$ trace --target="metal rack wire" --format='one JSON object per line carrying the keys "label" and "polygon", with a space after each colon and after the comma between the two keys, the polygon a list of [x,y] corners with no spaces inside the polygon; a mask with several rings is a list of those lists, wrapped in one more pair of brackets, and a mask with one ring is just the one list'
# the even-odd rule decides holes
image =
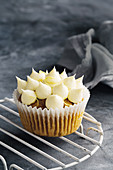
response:
{"label": "metal rack wire", "polygon": [[[35,135],[29,132],[20,126],[16,124],[4,116],[2,115],[0,115],[0,119],[1,119],[6,122],[25,133],[48,146],[57,151],[60,152],[73,160],[73,162],[69,163],[66,164],[45,152],[38,148],[23,140],[18,137],[7,131],[2,128],[0,128],[0,131],[6,135],[7,135],[31,149],[49,159],[57,164],[58,166],[53,168],[49,168],[48,170],[59,170],[61,169],[68,168],[75,165],[79,164],[79,163],[84,161],[93,155],[100,147],[102,143],[103,139],[103,131],[101,125],[101,123],[99,122],[93,117],[89,114],[85,112],[83,118],[84,119],[89,122],[90,122],[94,125],[97,125],[97,128],[93,127],[88,127],[86,131],[86,135],[85,136],[83,126],[81,123],[80,129],[80,133],[79,131],[75,131],[75,135],[77,135],[93,143],[95,147],[91,150],[90,150],[75,142],[65,137],[59,137],[61,140],[68,143],[76,148],[77,148],[86,153],[84,157],[79,158],[76,156],[55,145],[43,138]],[[0,145],[11,151],[19,156],[24,159],[33,164],[37,167],[44,170],[46,170],[48,169],[46,167],[30,158],[24,154],[10,146],[5,143],[1,141],[0,140]],[[13,100],[14,99],[7,98],[3,98],[5,99],[0,100],[0,108],[1,108],[19,117],[19,113],[6,106],[2,103],[6,102],[15,104]],[[97,140],[88,136],[88,132],[91,130],[96,131],[99,135],[99,140]],[[8,170],[7,164],[6,161],[2,155],[0,155],[0,160],[2,161],[4,168],[4,170]],[[24,169],[20,167],[15,164],[11,164],[9,168],[9,170],[13,170],[13,168],[20,170],[22,170]]]}

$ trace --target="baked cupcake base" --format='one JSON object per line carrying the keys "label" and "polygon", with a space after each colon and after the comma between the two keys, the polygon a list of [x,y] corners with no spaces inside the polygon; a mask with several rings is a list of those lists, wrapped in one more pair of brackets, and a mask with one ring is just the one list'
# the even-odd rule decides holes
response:
{"label": "baked cupcake base", "polygon": [[67,116],[62,116],[61,114],[59,118],[57,117],[53,118],[52,116],[49,117],[49,121],[47,116],[37,115],[37,113],[26,114],[21,112],[19,112],[21,120],[22,123],[25,129],[31,132],[41,136],[47,136],[51,137],[64,136],[72,133],[78,129],[81,123],[83,115],[83,111],[80,115],[73,113]]}
{"label": "baked cupcake base", "polygon": [[37,135],[44,136],[52,137],[63,136],[70,134],[76,131],[79,127],[81,123],[84,111],[90,95],[89,92],[90,91],[86,88],[85,87],[84,94],[84,99],[80,103],[72,105],[73,106],[67,107],[67,106],[64,108],[60,110],[58,109],[52,110],[54,109],[49,109],[49,110],[46,108],[42,110],[43,109],[39,108],[37,109],[36,107],[32,108],[33,107],[22,104],[18,99],[19,99],[19,94],[17,90],[15,90],[13,94],[14,100],[17,106],[19,113],[21,121],[25,129]]}

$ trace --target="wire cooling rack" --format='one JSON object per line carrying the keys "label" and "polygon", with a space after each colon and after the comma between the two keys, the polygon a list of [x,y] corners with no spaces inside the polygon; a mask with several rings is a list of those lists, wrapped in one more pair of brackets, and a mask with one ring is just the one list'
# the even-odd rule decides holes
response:
{"label": "wire cooling rack", "polygon": [[[29,148],[32,153],[33,149],[38,154],[40,154],[46,158],[54,162],[57,166],[50,168],[48,168],[40,163],[32,159],[26,155],[17,150],[5,143],[1,141],[0,140],[0,145],[11,151],[15,154],[19,156],[29,162],[35,166],[40,169],[47,170],[58,170],[68,168],[78,164],[84,161],[92,156],[100,147],[102,143],[103,139],[103,131],[101,125],[101,123],[99,122],[93,117],[89,114],[85,112],[83,117],[83,121],[85,121],[85,125],[92,125],[86,128],[85,129],[81,123],[80,130],[81,131],[75,131],[74,135],[77,135],[81,140],[88,141],[94,146],[93,149],[90,149],[85,147],[80,144],[76,143],[78,141],[71,141],[73,140],[66,138],[68,137],[59,137],[60,141],[61,139],[63,143],[64,141],[64,147],[66,143],[73,146],[74,149],[79,149],[80,151],[85,153],[85,155],[81,157],[79,154],[79,156],[77,155],[76,157],[76,153],[80,153],[75,151],[74,154],[71,153],[66,150],[66,151],[59,146],[57,146],[50,141],[46,140],[46,138],[43,138],[35,135],[29,132],[20,126],[10,120],[6,117],[2,115],[0,115],[0,119],[3,121],[4,121],[14,127],[22,131],[23,135],[25,133],[31,137],[34,138],[39,141],[46,145],[46,146],[51,148],[55,151],[62,153],[63,155],[72,159],[72,162],[70,163],[64,163],[61,159],[59,160],[53,156],[52,156],[49,154],[27,142],[18,137],[2,128],[0,128],[0,131],[4,134],[10,137]],[[10,108],[11,103],[15,104],[13,99],[7,98],[3,98],[5,99],[0,100],[0,108],[4,109],[5,110],[18,117],[19,117],[19,113]],[[7,163],[3,156],[1,154],[0,156],[0,160],[2,161],[4,168],[4,170],[11,170],[15,169],[20,170],[24,170],[24,167],[22,168],[19,166],[15,164],[11,164],[9,168],[7,167]],[[90,137],[89,137],[89,131],[95,131],[99,136],[97,141],[97,137],[95,140],[95,135]],[[8,107],[4,105],[4,102],[8,102]]]}

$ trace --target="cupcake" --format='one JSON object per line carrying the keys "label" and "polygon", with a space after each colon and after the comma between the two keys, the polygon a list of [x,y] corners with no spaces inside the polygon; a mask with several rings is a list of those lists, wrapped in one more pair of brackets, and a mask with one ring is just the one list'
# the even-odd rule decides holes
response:
{"label": "cupcake", "polygon": [[13,97],[18,109],[21,121],[25,129],[37,135],[44,136],[52,137],[63,136],[70,134],[76,131],[79,127],[81,123],[86,105],[89,99],[90,95],[89,91],[83,84],[83,76],[77,79],[75,79],[75,75],[68,77],[65,70],[60,74],[56,69],[55,66],[48,74],[48,71],[44,72],[40,70],[38,74],[33,68],[30,76],[27,76],[27,81],[21,79],[17,77],[16,76],[17,82],[17,88],[18,89],[14,90]]}

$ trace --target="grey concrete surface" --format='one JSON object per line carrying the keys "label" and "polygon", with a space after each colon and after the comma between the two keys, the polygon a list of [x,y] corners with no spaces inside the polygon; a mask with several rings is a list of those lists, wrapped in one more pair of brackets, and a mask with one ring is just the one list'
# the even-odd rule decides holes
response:
{"label": "grey concrete surface", "polygon": [[[0,0],[0,98],[11,97],[13,91],[16,87],[15,75],[25,78],[31,71],[32,66],[37,70],[41,69],[45,70],[48,66],[56,64],[62,53],[66,38],[79,33],[86,32],[90,28],[97,29],[102,21],[107,20],[113,20],[113,0],[94,0],[96,1],[88,0],[58,0],[54,1],[46,0],[21,0],[17,1],[13,0]],[[74,170],[104,170],[113,170],[113,89],[101,84],[100,84],[91,91],[91,98],[88,104],[87,111],[99,121],[101,121],[104,132],[104,140],[101,148],[89,159],[78,165],[67,169]],[[46,146],[18,130],[4,121],[0,120],[0,127],[4,128],[29,142],[39,148],[55,156],[59,160],[63,158],[64,163],[73,161],[56,152],[56,153]],[[35,152],[31,152],[28,148],[0,132],[0,140],[21,151],[30,157],[48,167],[52,167],[56,166],[55,164],[41,156]],[[37,168],[31,164],[17,156],[3,147],[0,146],[0,154],[2,154],[7,161],[8,166],[12,163],[16,163],[26,170],[36,170]],[[70,145],[64,145],[57,137],[51,141],[62,148],[68,149],[71,153],[79,155],[79,154],[76,150],[76,153]],[[0,114],[4,115],[21,126],[20,119],[14,116],[0,108]],[[89,148],[92,147],[92,144],[78,138],[73,134],[68,137]],[[0,163],[0,170],[4,169],[0,161]],[[86,129],[86,125],[84,121],[84,126]],[[48,141],[52,139],[47,138]]]}

